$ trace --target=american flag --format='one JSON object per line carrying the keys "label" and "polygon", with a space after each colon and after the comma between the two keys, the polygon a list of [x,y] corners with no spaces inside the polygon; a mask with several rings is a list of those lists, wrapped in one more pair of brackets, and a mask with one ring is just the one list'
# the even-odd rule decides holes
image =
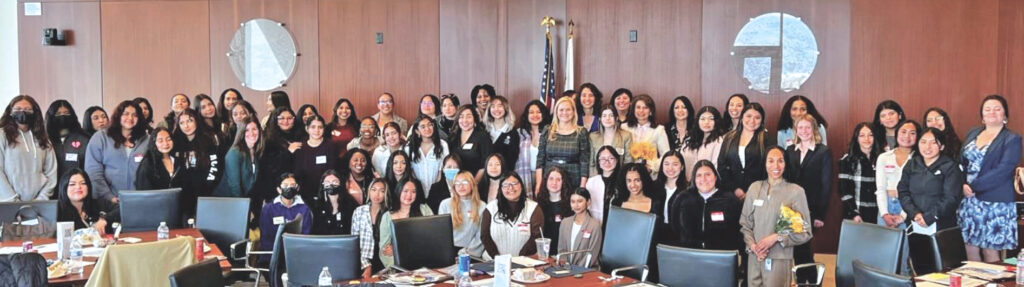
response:
{"label": "american flag", "polygon": [[547,107],[551,108],[557,99],[558,95],[556,94],[555,81],[555,64],[552,50],[552,38],[550,32],[547,32],[545,38],[544,67],[540,90],[540,100],[545,103]]}

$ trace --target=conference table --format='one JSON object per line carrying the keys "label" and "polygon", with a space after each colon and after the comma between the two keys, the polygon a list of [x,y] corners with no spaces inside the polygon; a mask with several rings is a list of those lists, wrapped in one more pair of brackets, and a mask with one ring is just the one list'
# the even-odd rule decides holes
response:
{"label": "conference table", "polygon": [[[622,277],[618,279],[606,281],[602,278],[608,279],[611,275],[598,271],[591,271],[593,272],[582,273],[582,278],[576,278],[572,276],[557,278],[553,277],[545,282],[530,284],[523,284],[513,281],[516,284],[520,284],[526,286],[550,287],[561,286],[569,287],[582,286],[621,286],[639,282],[639,280],[627,277]],[[342,286],[355,285],[359,283],[371,283],[380,282],[376,277],[368,280],[342,280],[334,282],[336,286]],[[474,282],[481,280],[491,279],[492,275],[477,275],[473,277]],[[554,262],[553,258],[547,258],[548,265],[537,266],[538,270],[542,270]],[[436,283],[431,286],[456,286],[451,283]],[[532,258],[537,259],[535,254]]]}
{"label": "conference table", "polygon": [[[70,274],[66,276],[49,280],[49,285],[84,285],[89,278],[95,264],[85,266],[82,274]],[[221,258],[219,263],[223,272],[230,271],[231,265],[225,258],[223,254],[215,244],[209,243],[210,251],[205,253],[206,258]],[[120,233],[120,238],[124,238],[133,237],[141,239],[141,242],[151,242],[156,241],[157,232],[155,231],[133,232]],[[169,233],[169,238],[174,238],[178,236],[190,236],[196,238],[204,237],[198,229],[190,228],[184,229],[172,229]],[[56,242],[56,238],[42,238],[32,240],[34,245],[37,246]],[[3,241],[1,247],[8,247],[21,246],[22,241]],[[41,253],[45,259],[56,259],[56,252]],[[83,257],[83,261],[93,262],[97,261],[98,257]],[[116,244],[128,244],[130,243],[119,242]]]}

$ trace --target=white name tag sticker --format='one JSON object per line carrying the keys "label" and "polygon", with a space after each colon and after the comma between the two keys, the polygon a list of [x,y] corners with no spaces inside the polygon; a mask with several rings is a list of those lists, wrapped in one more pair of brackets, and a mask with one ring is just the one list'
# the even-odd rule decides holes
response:
{"label": "white name tag sticker", "polygon": [[760,199],[756,199],[753,204],[754,206],[758,206],[759,207],[764,205],[764,200]]}
{"label": "white name tag sticker", "polygon": [[582,232],[584,240],[585,239],[587,239],[591,238],[592,234],[590,231],[585,230]]}
{"label": "white name tag sticker", "polygon": [[284,223],[285,221],[284,217],[282,216],[277,216],[272,219],[274,225],[279,225]]}
{"label": "white name tag sticker", "polygon": [[316,164],[318,165],[322,164],[326,164],[327,157],[324,155],[320,155],[322,156],[316,156],[315,161]]}
{"label": "white name tag sticker", "polygon": [[467,143],[461,147],[465,150],[471,150],[473,148],[474,144],[472,143]]}
{"label": "white name tag sticker", "polygon": [[711,218],[713,222],[720,222],[724,221],[724,212],[718,211],[711,213]]}
{"label": "white name tag sticker", "polygon": [[65,161],[73,161],[77,162],[78,161],[78,157],[77,153],[69,153],[65,154]]}
{"label": "white name tag sticker", "polygon": [[138,154],[134,156],[134,162],[136,163],[140,163],[142,160],[144,156],[145,155],[139,154]]}
{"label": "white name tag sticker", "polygon": [[516,227],[517,227],[518,232],[523,233],[530,233],[530,224],[528,223],[518,223]]}

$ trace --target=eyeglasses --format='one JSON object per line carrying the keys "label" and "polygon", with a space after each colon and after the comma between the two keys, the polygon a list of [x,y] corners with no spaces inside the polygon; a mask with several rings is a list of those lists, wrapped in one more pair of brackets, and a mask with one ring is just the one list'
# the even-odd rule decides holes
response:
{"label": "eyeglasses", "polygon": [[613,157],[601,157],[597,159],[600,161],[598,162],[605,163],[610,163],[615,161],[616,159]]}
{"label": "eyeglasses", "polygon": [[459,180],[454,183],[455,186],[461,186],[468,185],[471,183],[467,180]]}
{"label": "eyeglasses", "polygon": [[702,116],[698,118],[700,119],[698,120],[707,120],[712,121],[716,119],[712,116]]}
{"label": "eyeglasses", "polygon": [[393,101],[389,100],[382,100],[378,101],[378,104],[385,105],[389,104],[393,104]]}
{"label": "eyeglasses", "polygon": [[291,121],[295,119],[295,117],[281,116],[277,117],[277,120],[282,121]]}
{"label": "eyeglasses", "polygon": [[518,186],[521,184],[518,182],[506,182],[501,185],[502,188],[509,188],[513,187]]}
{"label": "eyeglasses", "polygon": [[926,122],[931,123],[941,122],[945,119],[944,118],[943,116],[938,116],[936,117],[927,118],[926,121]]}
{"label": "eyeglasses", "polygon": [[434,103],[431,101],[426,101],[424,102],[420,102],[421,106],[430,107],[434,106]]}

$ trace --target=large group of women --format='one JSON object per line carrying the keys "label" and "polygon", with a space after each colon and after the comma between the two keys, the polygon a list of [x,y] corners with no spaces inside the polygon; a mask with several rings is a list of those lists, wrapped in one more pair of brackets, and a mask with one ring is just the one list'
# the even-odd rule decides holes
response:
{"label": "large group of women", "polygon": [[[474,87],[465,106],[455,94],[421,96],[416,118],[408,121],[395,113],[396,97],[386,92],[377,97],[377,113],[360,118],[349,99],[339,99],[331,110],[321,114],[312,104],[293,109],[287,93],[276,91],[267,96],[262,117],[237,89],[223,90],[217,103],[208,95],[173,95],[170,112],[160,120],[145,97],[119,103],[109,115],[102,107],[87,108],[80,124],[73,107],[65,99],[52,102],[45,114],[31,96],[15,96],[0,118],[4,136],[0,138],[0,201],[59,200],[59,219],[106,232],[119,218],[118,191],[181,188],[183,216],[193,218],[198,196],[250,198],[250,233],[274,235],[275,225],[302,214],[304,233],[359,235],[361,257],[366,276],[394,264],[391,225],[396,219],[451,213],[455,244],[477,257],[488,258],[501,254],[528,255],[536,253],[535,238],[550,237],[559,252],[588,249],[595,255],[587,263],[584,256],[569,256],[569,263],[596,265],[611,206],[657,215],[653,242],[692,248],[736,250],[746,254],[744,275],[752,286],[789,286],[788,267],[813,260],[809,242],[814,231],[824,226],[833,184],[837,185],[845,219],[894,227],[910,225],[962,228],[971,260],[998,261],[999,251],[1016,248],[1016,213],[1013,202],[1012,174],[1021,157],[1021,137],[1006,127],[1009,112],[1006,100],[996,94],[983,99],[979,113],[982,125],[959,138],[946,111],[929,108],[919,122],[907,117],[897,101],[879,103],[872,122],[857,123],[833,176],[833,157],[825,138],[829,125],[808,97],[793,96],[784,104],[774,133],[767,130],[765,109],[742,94],[731,95],[721,111],[713,106],[694,107],[684,95],[669,102],[667,123],[656,122],[656,104],[650,95],[633,95],[629,89],[616,89],[607,101],[595,84],[587,83],[561,96],[551,108],[534,99],[516,116],[507,97],[498,95],[490,84]],[[786,206],[807,226],[781,231],[775,226]]]}

